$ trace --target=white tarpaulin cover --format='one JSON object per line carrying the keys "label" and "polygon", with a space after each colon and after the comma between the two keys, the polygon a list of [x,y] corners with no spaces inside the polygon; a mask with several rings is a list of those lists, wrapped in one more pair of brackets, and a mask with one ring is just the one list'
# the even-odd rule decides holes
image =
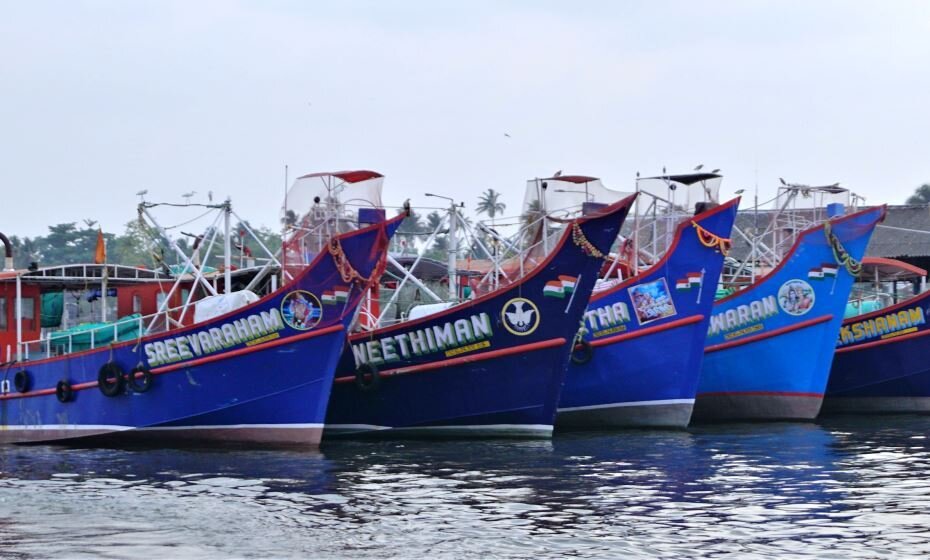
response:
{"label": "white tarpaulin cover", "polygon": [[253,292],[246,290],[242,290],[226,294],[221,294],[214,296],[208,296],[196,302],[194,316],[195,323],[206,321],[215,317],[220,316],[233,311],[254,302],[258,301],[259,297]]}

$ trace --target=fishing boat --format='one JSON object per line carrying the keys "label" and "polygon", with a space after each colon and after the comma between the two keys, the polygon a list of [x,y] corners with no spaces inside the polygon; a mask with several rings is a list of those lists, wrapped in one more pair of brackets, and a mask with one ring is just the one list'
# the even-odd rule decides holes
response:
{"label": "fishing boat", "polygon": [[930,370],[926,358],[930,349],[930,327],[927,323],[927,316],[930,312],[930,292],[924,291],[898,301],[897,288],[899,282],[926,288],[926,270],[901,261],[875,257],[864,259],[860,280],[872,281],[873,290],[889,283],[894,288],[891,294],[868,293],[851,301],[848,308],[852,311],[841,326],[823,407],[823,413],[930,413]]}
{"label": "fishing boat", "polygon": [[[206,264],[188,256],[151,215],[157,204],[144,202],[138,207],[176,252],[183,264],[177,274],[104,263],[12,270],[12,252],[7,244],[6,270],[0,276],[0,347],[7,351],[0,386],[0,442],[74,441],[83,438],[134,440],[188,441],[311,446],[319,443],[335,367],[346,340],[346,332],[364,292],[380,275],[389,240],[404,216],[362,224],[353,231],[331,236],[314,254],[305,246],[306,265],[288,263],[293,275],[269,252],[268,262],[243,280],[247,289],[235,290],[229,220],[236,216],[230,203],[199,205],[187,203],[186,207],[215,212],[225,223],[223,265],[211,278],[206,272]],[[102,307],[101,324],[81,329],[48,330],[41,327],[39,305],[43,294],[74,289],[77,285],[96,290]],[[380,180],[381,176],[370,171],[313,175],[316,179],[345,184]],[[117,315],[131,315],[122,321],[108,322],[107,300],[114,301]],[[284,281],[279,289],[272,270],[284,269]],[[139,312],[157,305],[157,311],[147,317]],[[213,227],[208,249],[218,237]],[[326,294],[339,294],[331,302]]]}
{"label": "fishing boat", "polygon": [[[844,214],[844,205],[835,203],[827,206],[828,216],[821,224],[806,228],[794,237],[797,227],[777,225],[777,243],[794,242],[771,270],[754,280],[751,285],[722,298],[714,304],[705,349],[705,354],[693,415],[697,421],[748,420],[812,420],[819,413],[826,388],[836,340],[852,285],[871,234],[884,215],[884,206]],[[817,192],[842,194],[836,185],[821,188],[786,184],[790,194],[800,200],[812,200]]]}
{"label": "fishing boat", "polygon": [[[339,364],[325,426],[325,437],[378,436],[550,437],[572,342],[605,255],[609,251],[636,196],[630,196],[605,208],[591,209],[590,215],[566,222],[560,236],[546,256],[525,269],[523,275],[473,299],[430,305],[421,316],[415,308],[403,322],[350,335],[349,344]],[[451,277],[448,284],[458,296],[458,281]]]}
{"label": "fishing boat", "polygon": [[[608,278],[592,296],[585,314],[583,335],[575,346],[558,410],[557,428],[640,427],[683,428],[689,423],[697,389],[710,315],[739,201],[735,199],[682,220],[681,203],[674,205],[664,192],[649,198],[650,190],[642,189],[637,206],[644,202],[649,207],[635,213],[634,235],[629,238],[631,250],[626,262],[631,273],[635,272],[629,261],[638,262],[643,254],[653,262],[650,266],[624,279]],[[680,196],[690,190],[717,193],[721,175],[707,173],[644,178],[640,181],[663,183]],[[634,240],[655,231],[656,221],[642,218],[654,215],[656,203],[665,203],[659,215],[682,221],[665,228],[671,240],[661,255],[651,243],[632,244]],[[703,209],[714,204],[714,196],[708,200],[693,198],[685,210]]]}

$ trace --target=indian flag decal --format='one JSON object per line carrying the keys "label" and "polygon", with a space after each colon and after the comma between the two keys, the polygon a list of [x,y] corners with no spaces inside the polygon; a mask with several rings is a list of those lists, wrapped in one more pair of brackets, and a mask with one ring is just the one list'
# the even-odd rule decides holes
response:
{"label": "indian flag decal", "polygon": [[570,295],[574,291],[577,279],[578,278],[566,275],[561,275],[555,280],[551,280],[546,283],[543,290],[544,296],[564,299],[565,295]]}
{"label": "indian flag decal", "polygon": [[688,290],[694,287],[700,287],[702,284],[702,272],[688,272],[685,277],[676,281],[676,289],[681,290]]}
{"label": "indian flag decal", "polygon": [[[823,267],[815,267],[817,268],[810,269],[808,275],[809,279],[814,279],[819,280],[824,278],[824,274]],[[835,268],[833,274],[835,277]]]}
{"label": "indian flag decal", "polygon": [[836,264],[828,263],[824,264],[820,267],[822,272],[823,277],[835,277],[838,272],[838,267]]}
{"label": "indian flag decal", "polygon": [[322,304],[333,305],[338,303],[347,301],[348,295],[348,287],[344,286],[336,286],[331,290],[327,290],[322,293]]}

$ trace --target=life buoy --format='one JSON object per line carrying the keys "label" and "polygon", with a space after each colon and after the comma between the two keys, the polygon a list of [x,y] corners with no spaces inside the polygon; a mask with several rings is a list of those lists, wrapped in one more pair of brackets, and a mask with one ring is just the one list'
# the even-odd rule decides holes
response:
{"label": "life buoy", "polygon": [[98,375],[98,387],[105,396],[112,397],[116,396],[123,392],[124,386],[124,371],[114,362],[108,362],[100,368]]}
{"label": "life buoy", "polygon": [[593,348],[589,342],[585,340],[579,340],[574,343],[571,354],[571,362],[577,365],[583,365],[589,362],[593,356]]}
{"label": "life buoy", "polygon": [[64,380],[59,380],[56,386],[56,397],[60,403],[65,403],[71,401],[73,397],[74,392],[72,386],[68,381]]}
{"label": "life buoy", "polygon": [[[129,386],[134,392],[143,393],[147,391],[151,388],[153,380],[153,375],[149,369],[143,365],[139,364],[131,370],[128,376],[128,382]],[[137,374],[141,373],[141,377]]]}
{"label": "life buoy", "polygon": [[376,366],[366,363],[359,366],[355,372],[355,384],[362,392],[373,392],[379,387],[381,379],[380,373]]}
{"label": "life buoy", "polygon": [[29,391],[32,385],[31,376],[27,370],[19,370],[14,376],[14,386],[17,392],[21,393],[25,393]]}

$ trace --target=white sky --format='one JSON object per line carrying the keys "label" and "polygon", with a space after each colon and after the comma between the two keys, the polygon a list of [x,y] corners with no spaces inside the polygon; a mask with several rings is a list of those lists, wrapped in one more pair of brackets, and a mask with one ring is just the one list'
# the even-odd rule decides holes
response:
{"label": "white sky", "polygon": [[283,165],[289,163],[291,174],[357,168],[373,169],[386,174],[385,201],[396,204],[409,197],[417,207],[436,205],[421,194],[428,191],[462,198],[473,209],[478,193],[490,186],[505,193],[508,215],[518,212],[525,180],[559,171],[598,176],[612,189],[631,190],[635,173],[688,172],[697,164],[724,169],[724,196],[758,182],[762,199],[773,195],[778,177],[811,184],[839,182],[875,202],[901,203],[919,184],[930,181],[930,1],[612,1],[324,2],[44,2],[0,0],[0,230],[9,235],[43,235],[48,224],[92,218],[114,233],[135,215],[136,191],[148,188],[150,199],[180,202],[185,191],[230,195],[239,214],[256,224],[276,225],[283,194]]}

